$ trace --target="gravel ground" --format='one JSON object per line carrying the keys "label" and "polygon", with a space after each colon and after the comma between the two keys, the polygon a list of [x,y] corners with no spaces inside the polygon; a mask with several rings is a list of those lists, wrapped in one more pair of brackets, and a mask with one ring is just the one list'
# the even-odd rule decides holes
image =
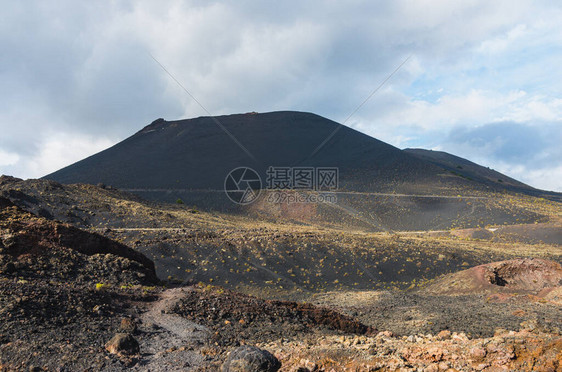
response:
{"label": "gravel ground", "polygon": [[522,295],[496,299],[496,297],[488,295],[442,296],[436,296],[396,291],[384,291],[375,295],[371,293],[366,294],[367,300],[361,301],[359,306],[355,306],[351,303],[338,301],[338,297],[334,296],[331,300],[325,297],[320,297],[312,302],[322,306],[330,306],[340,310],[344,313],[355,317],[365,324],[380,330],[388,330],[398,335],[407,335],[421,333],[436,333],[442,330],[447,330],[466,333],[475,337],[488,337],[493,335],[496,329],[501,328],[511,330],[519,330],[523,322],[532,323],[542,329],[555,332],[561,332],[562,316],[559,305],[551,303],[530,300],[528,296]]}

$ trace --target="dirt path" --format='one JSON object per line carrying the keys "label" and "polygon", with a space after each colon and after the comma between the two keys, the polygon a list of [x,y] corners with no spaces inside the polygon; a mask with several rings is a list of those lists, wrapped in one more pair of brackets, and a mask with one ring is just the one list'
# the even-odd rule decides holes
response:
{"label": "dirt path", "polygon": [[109,230],[117,232],[137,231],[140,232],[158,232],[162,231],[173,232],[181,233],[186,231],[186,228],[178,228],[160,227],[156,228],[138,227],[131,227],[127,228],[117,227],[104,227],[102,228],[90,227],[89,230],[97,232],[102,233],[109,229]]}
{"label": "dirt path", "polygon": [[[428,194],[414,194],[392,193],[365,192],[351,191],[331,191],[331,193],[345,195],[367,195],[372,196],[395,197],[400,197],[431,198],[454,199],[478,199],[482,200],[491,199],[494,197],[468,195],[450,195]],[[215,190],[209,189],[175,189],[157,188],[153,189],[141,188],[121,188],[120,191],[133,193],[138,192],[156,192],[175,193],[179,192],[184,193],[224,193],[224,190],[216,189]]]}
{"label": "dirt path", "polygon": [[203,345],[209,336],[209,330],[205,327],[192,322],[177,315],[168,313],[176,304],[191,289],[187,288],[176,288],[163,291],[160,299],[152,305],[150,309],[141,316],[142,324],[140,328],[142,335],[139,340],[142,356],[141,361],[135,366],[134,370],[141,371],[186,371],[201,365],[206,358],[196,351]]}

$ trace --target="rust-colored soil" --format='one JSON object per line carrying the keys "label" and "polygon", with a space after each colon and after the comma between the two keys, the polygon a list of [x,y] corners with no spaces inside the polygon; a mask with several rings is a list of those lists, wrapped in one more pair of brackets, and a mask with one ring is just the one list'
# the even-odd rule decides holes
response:
{"label": "rust-colored soil", "polygon": [[548,293],[545,289],[553,289],[562,286],[562,267],[558,262],[540,259],[515,259],[477,266],[457,273],[447,275],[437,280],[422,291],[427,293],[438,294],[456,294],[493,293],[522,293],[538,295]]}

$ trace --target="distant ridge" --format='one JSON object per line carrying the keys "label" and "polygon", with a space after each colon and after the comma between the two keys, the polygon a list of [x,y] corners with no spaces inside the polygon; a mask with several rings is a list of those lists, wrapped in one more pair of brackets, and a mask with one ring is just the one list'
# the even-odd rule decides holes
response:
{"label": "distant ridge", "polygon": [[555,200],[562,200],[559,193],[536,189],[526,184],[487,167],[485,167],[463,158],[446,152],[414,148],[406,148],[404,151],[417,157],[422,160],[427,161],[448,171],[453,174],[475,181],[481,184],[504,188],[511,191],[520,192],[531,195],[542,196]]}

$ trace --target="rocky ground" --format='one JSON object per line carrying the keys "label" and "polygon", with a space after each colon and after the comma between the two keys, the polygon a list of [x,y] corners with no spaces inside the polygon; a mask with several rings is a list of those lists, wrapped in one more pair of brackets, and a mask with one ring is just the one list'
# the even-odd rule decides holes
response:
{"label": "rocky ground", "polygon": [[220,346],[238,346],[242,344],[251,344],[268,340],[282,338],[298,338],[307,333],[328,333],[335,330],[350,334],[371,334],[375,330],[366,326],[354,319],[329,309],[307,304],[292,302],[263,300],[253,297],[244,295],[217,287],[203,287],[197,290],[189,289],[171,311],[195,322],[206,326],[214,332],[210,339]]}
{"label": "rocky ground", "polygon": [[104,345],[119,329],[121,317],[134,316],[137,311],[130,303],[139,300],[147,301],[151,297],[141,293],[128,293],[117,290],[96,290],[94,285],[78,285],[66,282],[49,282],[46,278],[38,279],[22,279],[0,276],[0,283],[0,345],[0,370],[53,370],[73,371],[80,370],[101,370],[122,369],[123,363],[106,352]]}
{"label": "rocky ground", "polygon": [[[458,230],[435,232],[411,232],[375,233],[335,226],[329,227],[283,219],[273,221],[268,217],[257,219],[199,210],[192,206],[177,204],[155,204],[107,186],[80,185],[66,185],[44,180],[23,180],[2,176],[0,180],[0,193],[25,210],[48,219],[62,221],[120,242],[144,254],[154,262],[158,276],[162,279],[201,281],[266,298],[302,300],[314,294],[329,291],[357,291],[406,289],[412,285],[417,286],[440,276],[482,264],[524,257],[538,257],[562,263],[562,241],[557,238],[562,228],[562,210],[559,203],[547,200],[514,195],[499,196],[502,204],[516,208],[509,213],[517,216],[517,209],[524,209],[549,222],[513,227],[498,227],[482,228],[491,238],[483,240],[481,235],[463,234]],[[503,229],[533,236],[529,241],[524,239],[501,241],[506,234]]]}
{"label": "rocky ground", "polygon": [[457,332],[463,332],[474,337],[490,337],[498,327],[517,331],[525,321],[535,323],[543,330],[559,333],[562,329],[562,313],[559,305],[539,298],[532,299],[526,296],[518,296],[514,295],[504,298],[477,294],[461,296],[433,296],[416,293],[403,293],[391,291],[379,292],[375,299],[368,301],[362,304],[351,303],[343,304],[338,300],[328,300],[320,298],[312,303],[333,308],[345,314],[352,316],[365,324],[377,329],[390,330],[394,333],[401,336],[419,333],[437,333],[442,330],[449,330]]}
{"label": "rocky ground", "polygon": [[109,358],[103,345],[113,334],[118,327],[122,316],[134,316],[138,310],[132,305],[135,301],[149,301],[153,296],[147,292],[151,287],[159,284],[152,262],[144,256],[121,244],[98,235],[85,232],[71,226],[47,220],[24,211],[5,199],[0,198],[0,320],[0,369],[17,370],[35,368],[53,370],[60,368],[64,370],[107,369],[120,362]]}
{"label": "rocky ground", "polygon": [[146,257],[123,245],[103,237],[33,215],[13,205],[8,199],[0,200],[0,370],[121,370],[126,369],[164,371],[194,368],[214,370],[224,362],[233,348],[249,342],[265,342],[289,335],[296,340],[303,334],[364,334],[370,332],[369,328],[355,320],[331,310],[290,302],[266,301],[218,288],[200,285],[171,289],[164,288],[155,275],[154,266]]}
{"label": "rocky ground", "polygon": [[[205,213],[178,205],[164,210],[133,198],[122,198],[118,191],[86,186],[63,187],[51,182],[37,181],[37,194],[29,195],[26,190],[2,189],[10,198],[0,198],[0,371],[79,371],[83,370],[218,371],[325,371],[423,370],[548,371],[562,370],[562,271],[559,245],[543,243],[497,243],[485,237],[431,237],[424,233],[380,235],[324,230],[305,226],[264,224]],[[190,271],[181,281],[157,279],[158,264]],[[137,248],[147,253],[157,249],[157,265]],[[85,200],[81,207],[62,206],[81,198]],[[83,226],[83,221],[99,221],[99,227]],[[384,285],[368,287],[371,280],[380,281]],[[549,224],[548,238],[558,235]],[[530,227],[516,229],[518,235]],[[90,193],[100,200],[87,199]],[[82,223],[72,222],[77,215]],[[291,301],[277,300],[293,296]]]}
{"label": "rocky ground", "polygon": [[558,333],[562,331],[561,291],[562,287],[562,266],[556,262],[539,259],[517,259],[478,266],[439,278],[422,287],[407,291],[328,292],[314,295],[309,302],[317,305],[332,308],[354,317],[373,328],[390,330],[399,336],[420,333],[436,333],[443,330],[465,333],[473,337],[491,337],[497,328],[515,330],[519,329],[522,323],[531,322],[544,331]]}
{"label": "rocky ground", "polygon": [[398,337],[387,331],[381,332],[374,337],[356,336],[332,336],[294,341],[281,340],[259,345],[278,356],[283,365],[280,371],[461,371],[560,371],[562,358],[562,337],[558,334],[544,333],[524,330],[516,332],[498,329],[493,337],[470,339],[463,333],[454,333],[443,331],[436,334],[420,334]]}
{"label": "rocky ground", "polygon": [[143,255],[124,245],[97,234],[86,232],[67,224],[62,224],[36,216],[19,208],[6,199],[0,197],[0,273],[13,276],[32,277],[48,277],[53,279],[70,281],[77,283],[96,281],[101,284],[123,283],[132,285],[137,284],[153,284],[158,282],[153,262]]}

